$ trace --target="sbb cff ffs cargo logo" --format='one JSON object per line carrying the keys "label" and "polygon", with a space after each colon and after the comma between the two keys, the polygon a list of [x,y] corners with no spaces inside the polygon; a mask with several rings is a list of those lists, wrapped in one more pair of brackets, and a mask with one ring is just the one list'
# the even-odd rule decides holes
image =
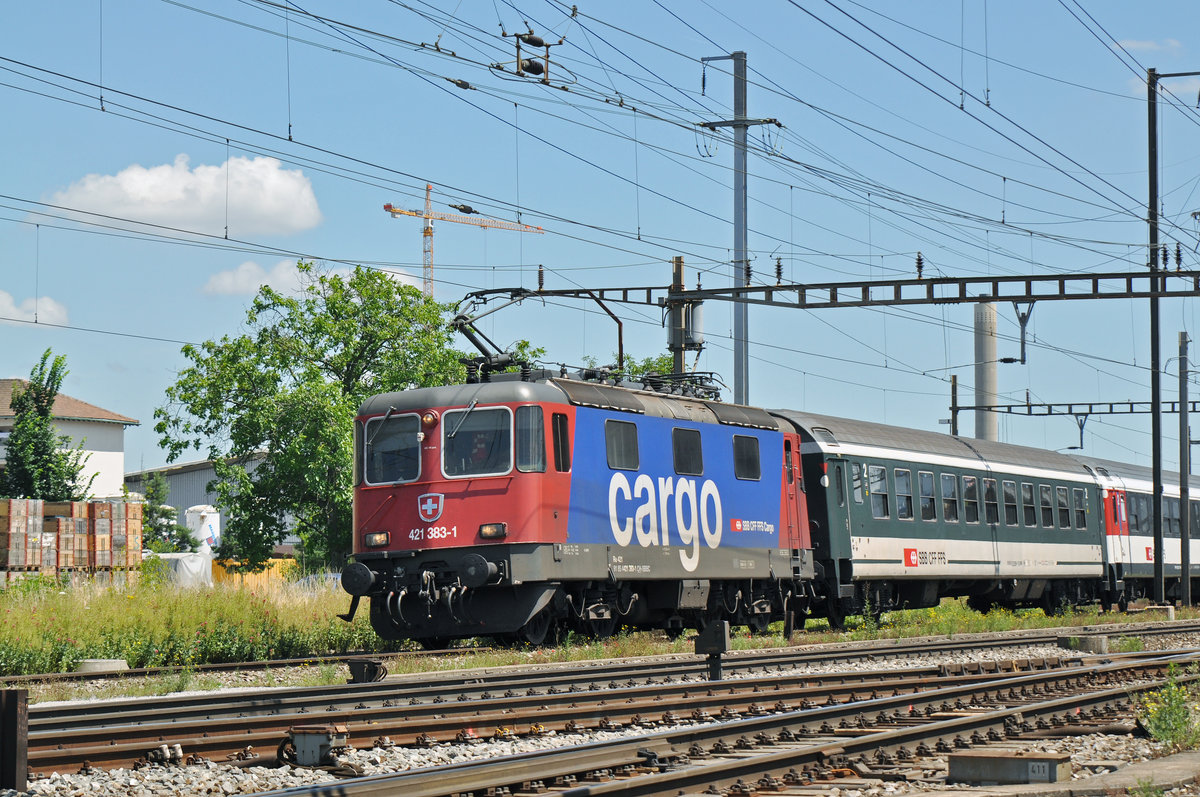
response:
{"label": "sbb cff ffs cargo logo", "polygon": [[905,567],[918,567],[918,553],[916,548],[906,548],[904,551]]}

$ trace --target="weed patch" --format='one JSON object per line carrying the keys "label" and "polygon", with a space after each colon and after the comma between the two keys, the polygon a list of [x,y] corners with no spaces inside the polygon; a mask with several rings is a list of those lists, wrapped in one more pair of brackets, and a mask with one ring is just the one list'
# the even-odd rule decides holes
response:
{"label": "weed patch", "polygon": [[1192,689],[1178,681],[1178,667],[1172,663],[1168,669],[1167,684],[1156,691],[1143,695],[1138,703],[1138,716],[1143,726],[1153,738],[1165,744],[1170,752],[1195,748],[1200,741],[1200,707],[1196,703],[1196,696]]}

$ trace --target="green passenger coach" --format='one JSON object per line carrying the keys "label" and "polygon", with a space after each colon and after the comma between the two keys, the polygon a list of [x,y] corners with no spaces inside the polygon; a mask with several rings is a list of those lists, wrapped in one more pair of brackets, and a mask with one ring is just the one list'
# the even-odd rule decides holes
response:
{"label": "green passenger coach", "polygon": [[1115,585],[1104,579],[1104,525],[1100,484],[1091,468],[1068,456],[1033,448],[791,411],[774,411],[801,429],[801,453],[810,510],[813,546],[831,625],[839,626],[846,615],[933,606],[943,597],[967,596],[972,608],[1039,606],[1051,613],[1063,606],[1100,600],[1103,605],[1115,600]]}

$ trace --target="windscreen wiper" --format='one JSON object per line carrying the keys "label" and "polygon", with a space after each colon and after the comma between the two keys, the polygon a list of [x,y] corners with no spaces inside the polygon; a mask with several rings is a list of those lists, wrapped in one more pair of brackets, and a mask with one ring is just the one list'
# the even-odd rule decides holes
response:
{"label": "windscreen wiper", "polygon": [[448,434],[447,439],[453,439],[469,415],[473,410],[477,403],[477,399],[472,399],[467,409],[463,414],[461,419],[451,432]]}

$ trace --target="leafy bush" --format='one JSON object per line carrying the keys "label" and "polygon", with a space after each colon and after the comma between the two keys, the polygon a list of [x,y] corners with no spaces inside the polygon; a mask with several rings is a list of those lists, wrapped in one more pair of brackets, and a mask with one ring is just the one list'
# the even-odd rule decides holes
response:
{"label": "leafy bush", "polygon": [[1153,738],[1165,744],[1171,752],[1195,748],[1200,741],[1200,711],[1195,702],[1196,697],[1188,686],[1178,683],[1178,665],[1169,664],[1167,684],[1156,691],[1143,695],[1138,704],[1138,716],[1143,726]]}

